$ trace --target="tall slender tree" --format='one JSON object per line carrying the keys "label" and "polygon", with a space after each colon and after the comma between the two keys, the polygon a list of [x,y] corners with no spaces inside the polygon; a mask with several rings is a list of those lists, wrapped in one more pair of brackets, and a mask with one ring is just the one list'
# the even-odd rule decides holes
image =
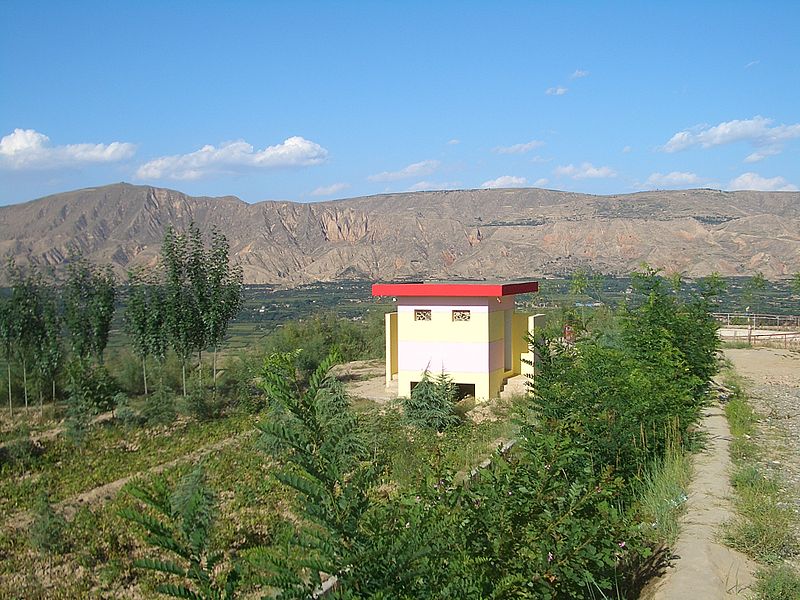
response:
{"label": "tall slender tree", "polygon": [[213,350],[213,375],[214,389],[216,394],[217,366],[217,351],[225,336],[229,323],[238,313],[242,304],[243,276],[241,267],[237,265],[231,266],[229,258],[229,245],[225,236],[215,228],[211,231],[211,247],[207,255],[207,299],[204,320],[208,341]]}
{"label": "tall slender tree", "polygon": [[13,418],[12,379],[11,366],[14,354],[14,347],[18,334],[18,320],[15,314],[15,308],[14,304],[10,298],[2,297],[0,300],[0,340],[2,343],[3,354],[6,361],[7,371],[8,399],[9,415]]}
{"label": "tall slender tree", "polygon": [[214,352],[214,377],[216,381],[216,361],[218,348],[224,338],[229,323],[239,310],[242,299],[242,274],[239,266],[231,266],[229,260],[229,245],[224,235],[214,228],[211,234],[211,247],[207,251],[198,227],[192,222],[187,232],[180,233],[169,227],[166,232],[162,248],[162,258],[165,274],[165,318],[171,346],[182,361],[183,389],[186,396],[186,364],[195,352],[198,356],[198,377],[202,383],[202,351],[211,346]]}
{"label": "tall slender tree", "polygon": [[10,313],[12,322],[9,327],[12,334],[12,354],[22,366],[24,400],[26,411],[29,407],[29,366],[36,365],[45,329],[43,300],[42,295],[43,285],[41,275],[34,265],[26,273],[11,261],[7,264],[12,288]]}
{"label": "tall slender tree", "polygon": [[94,354],[99,364],[103,363],[103,354],[107,343],[114,312],[116,293],[115,279],[110,266],[100,267],[90,264],[79,252],[74,251],[70,257],[67,271],[68,275],[63,294],[64,304],[64,321],[70,336],[71,350],[77,357],[85,359]]}
{"label": "tall slender tree", "polygon": [[53,285],[42,288],[42,329],[37,364],[39,375],[40,401],[40,411],[43,411],[43,389],[45,384],[50,383],[53,404],[55,405],[56,395],[56,377],[62,365],[63,358],[62,335],[62,321],[59,309],[59,303]]}
{"label": "tall slender tree", "polygon": [[164,326],[165,302],[164,286],[157,276],[151,271],[148,275],[141,269],[129,271],[129,283],[125,319],[125,328],[131,339],[135,351],[142,361],[144,393],[148,395],[147,364],[147,358],[151,356],[162,364],[166,351],[167,337]]}

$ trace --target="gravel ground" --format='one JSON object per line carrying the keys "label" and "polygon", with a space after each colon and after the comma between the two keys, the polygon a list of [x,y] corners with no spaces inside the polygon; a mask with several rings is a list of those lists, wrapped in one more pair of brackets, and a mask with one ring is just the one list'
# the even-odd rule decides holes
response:
{"label": "gravel ground", "polygon": [[766,471],[777,475],[786,482],[788,494],[800,516],[800,352],[765,348],[731,349],[725,351],[725,356],[732,361],[737,372],[747,380],[747,389],[753,408],[761,416],[757,427],[756,439],[765,452],[760,462]]}

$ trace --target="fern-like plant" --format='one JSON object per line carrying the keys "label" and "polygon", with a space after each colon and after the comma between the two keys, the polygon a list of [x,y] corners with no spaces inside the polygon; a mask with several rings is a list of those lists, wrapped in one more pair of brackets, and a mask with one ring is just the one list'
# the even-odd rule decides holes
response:
{"label": "fern-like plant", "polygon": [[381,501],[375,491],[385,462],[367,450],[358,420],[350,409],[347,396],[341,384],[329,373],[337,357],[329,355],[313,373],[306,388],[296,375],[297,353],[270,356],[262,374],[262,383],[270,404],[269,418],[259,425],[266,450],[279,461],[274,477],[294,490],[300,524],[295,540],[294,559],[267,549],[258,549],[250,553],[250,560],[270,573],[262,582],[280,590],[279,598],[318,598],[326,574],[337,583],[325,598],[404,598],[419,585],[423,572],[430,570],[431,540],[447,539],[447,533],[416,501],[404,502]]}
{"label": "fern-like plant", "polygon": [[220,577],[214,575],[226,555],[222,552],[212,552],[210,548],[211,534],[215,520],[215,497],[208,485],[202,465],[198,465],[171,491],[164,480],[159,478],[149,488],[137,486],[129,488],[128,493],[146,506],[144,510],[124,509],[119,512],[122,517],[141,526],[145,530],[144,541],[174,558],[170,559],[154,558],[139,559],[134,562],[135,566],[177,577],[181,582],[161,584],[157,588],[158,592],[172,597],[199,600],[233,600],[240,576],[235,566]]}

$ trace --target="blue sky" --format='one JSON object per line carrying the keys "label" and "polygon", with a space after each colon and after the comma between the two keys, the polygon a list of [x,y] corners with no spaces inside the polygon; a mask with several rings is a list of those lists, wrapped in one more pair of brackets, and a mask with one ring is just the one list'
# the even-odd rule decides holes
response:
{"label": "blue sky", "polygon": [[249,202],[271,199],[306,201],[420,189],[533,186],[601,194],[688,187],[787,190],[800,188],[800,2],[199,2],[48,2],[2,0],[0,16],[0,205],[68,190],[122,181],[174,188],[195,195],[236,195]]}

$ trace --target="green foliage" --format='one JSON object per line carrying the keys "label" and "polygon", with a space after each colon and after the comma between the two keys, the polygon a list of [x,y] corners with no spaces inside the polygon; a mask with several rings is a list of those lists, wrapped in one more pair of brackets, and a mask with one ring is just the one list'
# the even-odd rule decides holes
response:
{"label": "green foliage", "polygon": [[115,418],[126,428],[132,428],[141,424],[145,419],[131,406],[128,396],[123,393],[119,393],[114,396],[115,414]]}
{"label": "green foliage", "polygon": [[159,362],[163,363],[168,343],[167,337],[165,291],[159,280],[157,273],[151,270],[145,274],[142,270],[129,271],[128,294],[125,317],[125,329],[129,336],[136,354],[142,361],[141,373],[143,382],[143,391],[147,392],[146,362],[148,357],[155,357]]}
{"label": "green foliage", "polygon": [[167,583],[157,586],[157,592],[174,597],[210,600],[226,600],[234,598],[240,575],[235,567],[227,569],[220,575],[218,567],[224,563],[225,553],[210,551],[210,542],[216,517],[216,498],[206,482],[206,476],[202,465],[197,465],[171,492],[162,478],[158,480],[149,488],[133,486],[128,489],[129,494],[145,505],[145,509],[124,509],[119,512],[122,517],[145,529],[144,541],[171,558],[163,559],[160,553],[157,557],[135,560],[135,566],[179,578],[180,584]]}
{"label": "green foliage", "polygon": [[175,403],[175,397],[172,391],[163,386],[161,386],[153,393],[146,397],[142,412],[142,417],[149,426],[167,425],[171,423],[175,420],[177,413]]}
{"label": "green foliage", "polygon": [[779,564],[762,570],[757,573],[757,582],[754,590],[756,600],[800,600],[800,575],[788,565],[784,564]]}
{"label": "green foliage", "polygon": [[43,446],[39,443],[31,439],[29,431],[25,426],[16,431],[16,436],[6,442],[0,449],[0,471],[4,472],[8,469],[21,470],[29,469],[35,466],[39,458],[43,452]]}
{"label": "green foliage", "polygon": [[794,293],[800,295],[800,272],[793,274],[791,281],[791,288]]}
{"label": "green foliage", "polygon": [[614,476],[611,467],[599,469],[593,467],[597,460],[590,449],[580,443],[568,424],[547,420],[536,426],[525,426],[513,456],[508,461],[496,456],[489,469],[481,470],[477,480],[464,491],[460,518],[468,555],[484,557],[485,563],[478,565],[484,588],[481,597],[570,598],[587,597],[589,588],[612,594],[617,590],[616,572],[621,571],[625,557],[644,553],[638,534],[619,507],[619,495],[623,493],[624,481]]}
{"label": "green foliage", "polygon": [[64,322],[70,335],[71,348],[74,355],[82,360],[93,354],[97,360],[102,363],[114,312],[116,295],[115,279],[110,266],[100,267],[90,264],[78,251],[73,251],[68,260],[67,279],[63,290],[64,312]]}
{"label": "green foliage", "polygon": [[451,377],[443,372],[434,379],[431,378],[430,373],[426,370],[422,375],[421,381],[415,385],[409,398],[403,400],[403,409],[407,420],[414,426],[442,431],[459,423],[460,419],[455,410],[455,402],[457,394],[457,388]]}
{"label": "green foliage", "polygon": [[[294,491],[303,517],[296,544],[304,552],[294,560],[265,549],[252,553],[251,560],[268,568],[267,584],[281,590],[279,598],[308,598],[321,584],[321,573],[335,575],[340,582],[357,581],[357,589],[368,593],[371,581],[380,588],[380,581],[412,582],[414,570],[410,566],[421,556],[421,544],[397,544],[398,553],[392,556],[386,555],[387,547],[376,547],[377,542],[389,540],[381,534],[390,528],[397,542],[408,541],[409,533],[401,534],[404,520],[379,518],[372,515],[371,491],[377,482],[382,467],[371,459],[364,445],[357,421],[349,410],[347,398],[341,386],[328,372],[336,360],[333,354],[322,362],[304,390],[293,373],[296,354],[270,356],[262,375],[262,382],[270,403],[270,416],[259,425],[265,449],[283,465],[277,469],[274,477]],[[374,560],[382,560],[382,568],[378,570]]]}
{"label": "green foliage", "polygon": [[68,547],[65,537],[66,522],[63,517],[54,511],[46,494],[41,494],[37,499],[33,508],[33,520],[29,530],[29,539],[32,547],[40,552],[48,554],[60,554],[66,551]]}
{"label": "green foliage", "polygon": [[220,416],[222,409],[222,403],[219,399],[215,398],[206,390],[204,386],[194,382],[190,387],[189,393],[186,399],[186,407],[190,415],[200,421],[208,420]]}
{"label": "green foliage", "polygon": [[301,321],[289,321],[269,336],[264,344],[267,353],[284,353],[302,349],[298,359],[298,366],[304,377],[309,377],[327,356],[334,352],[345,362],[374,357],[376,341],[383,345],[383,334],[381,329],[365,327],[347,319],[340,318],[331,313],[322,313]]}
{"label": "green foliage", "polygon": [[225,236],[215,229],[211,233],[211,248],[206,250],[199,228],[192,222],[186,232],[176,232],[171,226],[167,228],[161,250],[165,281],[163,289],[164,323],[170,346],[181,359],[183,366],[183,392],[186,397],[185,366],[190,356],[196,352],[199,356],[209,345],[215,350],[214,379],[216,381],[216,350],[223,340],[229,323],[236,315],[241,305],[243,289],[241,267],[229,265],[229,247]]}

